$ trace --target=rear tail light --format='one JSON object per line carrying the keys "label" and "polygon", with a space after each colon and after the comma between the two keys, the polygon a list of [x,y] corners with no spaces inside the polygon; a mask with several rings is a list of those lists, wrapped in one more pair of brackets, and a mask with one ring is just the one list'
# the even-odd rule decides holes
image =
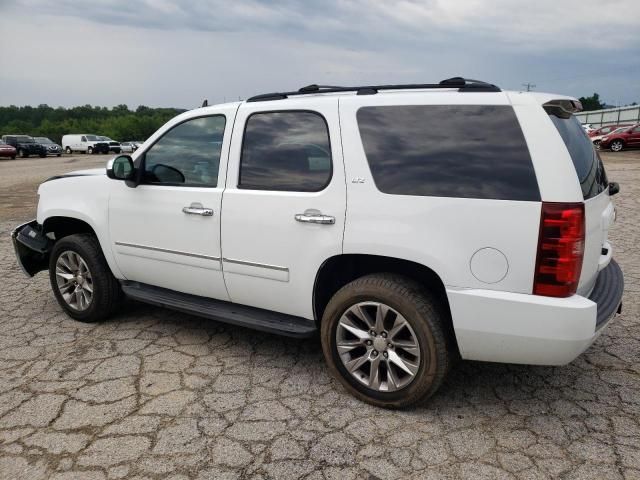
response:
{"label": "rear tail light", "polygon": [[542,202],[542,208],[533,293],[539,295],[557,297],[567,297],[572,295],[576,292],[581,272],[584,250],[585,224],[584,203],[552,203]]}

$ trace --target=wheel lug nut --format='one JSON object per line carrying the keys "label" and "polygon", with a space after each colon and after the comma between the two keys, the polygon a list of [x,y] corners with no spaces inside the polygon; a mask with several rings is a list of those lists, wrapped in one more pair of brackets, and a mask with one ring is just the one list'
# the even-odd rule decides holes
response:
{"label": "wheel lug nut", "polygon": [[370,332],[371,337],[372,336],[376,336],[376,332],[372,330]]}
{"label": "wheel lug nut", "polygon": [[367,340],[366,342],[366,346],[367,344],[368,346],[372,345],[372,341],[371,340]]}
{"label": "wheel lug nut", "polygon": [[393,348],[393,344],[392,343],[388,343],[388,348]]}
{"label": "wheel lug nut", "polygon": [[372,353],[372,356],[377,356],[378,354],[379,353],[375,350],[374,350],[370,353]]}
{"label": "wheel lug nut", "polygon": [[386,359],[388,357],[388,353],[385,351],[383,354]]}
{"label": "wheel lug nut", "polygon": [[387,337],[387,333],[386,332],[382,332],[382,337],[385,338]]}

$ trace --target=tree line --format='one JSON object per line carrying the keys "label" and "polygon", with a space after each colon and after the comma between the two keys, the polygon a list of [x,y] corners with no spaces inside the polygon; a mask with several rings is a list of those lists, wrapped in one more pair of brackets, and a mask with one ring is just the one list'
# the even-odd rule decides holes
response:
{"label": "tree line", "polygon": [[73,133],[86,133],[106,136],[118,141],[137,140],[144,140],[170,119],[185,110],[172,108],[152,108],[141,105],[134,111],[129,109],[127,105],[119,105],[111,108],[87,105],[69,108],[61,107],[54,108],[42,103],[38,107],[26,106],[16,106],[0,107],[0,135],[11,134],[20,134],[47,137],[59,144],[63,135]]}

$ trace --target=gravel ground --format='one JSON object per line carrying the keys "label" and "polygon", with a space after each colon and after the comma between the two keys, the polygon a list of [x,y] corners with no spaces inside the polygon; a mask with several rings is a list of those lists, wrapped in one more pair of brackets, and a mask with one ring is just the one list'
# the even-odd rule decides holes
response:
{"label": "gravel ground", "polygon": [[317,340],[299,341],[258,333],[132,302],[120,316],[100,325],[86,325],[69,320],[55,303],[45,272],[27,280],[17,268],[8,235],[17,220],[28,220],[34,208],[36,182],[60,171],[104,164],[106,157],[0,162],[1,202],[10,197],[12,205],[0,211],[0,267],[2,274],[0,301],[0,479],[200,478],[301,478],[318,479],[381,478],[549,478],[640,479],[640,326],[639,297],[640,153],[605,156],[610,179],[620,182],[622,191],[616,198],[618,222],[611,236],[627,280],[623,312],[587,352],[565,368],[552,368],[461,362],[440,391],[425,407],[399,412],[383,411],[356,401],[328,376]]}

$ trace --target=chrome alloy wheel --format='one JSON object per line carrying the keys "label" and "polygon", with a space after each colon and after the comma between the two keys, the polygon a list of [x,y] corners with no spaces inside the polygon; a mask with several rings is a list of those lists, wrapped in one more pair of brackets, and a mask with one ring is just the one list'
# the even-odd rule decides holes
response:
{"label": "chrome alloy wheel", "polygon": [[58,258],[56,262],[56,280],[59,292],[67,304],[72,308],[79,311],[84,311],[90,306],[93,296],[93,283],[91,273],[86,263],[79,254],[74,251],[66,250]]}
{"label": "chrome alloy wheel", "polygon": [[356,304],[347,309],[340,319],[336,331],[336,348],[342,362],[347,371],[362,384],[373,390],[381,392],[390,392],[400,390],[412,382],[420,367],[421,357],[417,336],[407,320],[398,312],[385,304],[370,301]]}
{"label": "chrome alloy wheel", "polygon": [[623,147],[623,143],[620,141],[616,140],[611,143],[610,148],[612,151],[617,152],[621,151]]}

